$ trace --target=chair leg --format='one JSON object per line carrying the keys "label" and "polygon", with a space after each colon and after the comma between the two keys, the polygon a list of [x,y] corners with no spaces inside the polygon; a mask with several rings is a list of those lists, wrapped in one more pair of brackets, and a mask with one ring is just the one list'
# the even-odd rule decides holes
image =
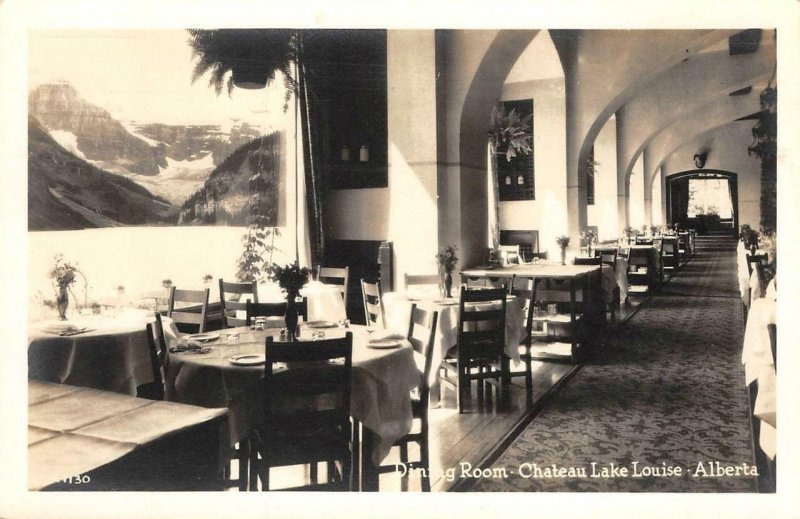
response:
{"label": "chair leg", "polygon": [[403,442],[400,446],[400,458],[402,463],[407,464],[408,462],[408,444]]}
{"label": "chair leg", "polygon": [[248,438],[240,439],[238,451],[238,485],[239,491],[246,491],[248,488],[248,478],[250,454],[250,442]]}
{"label": "chair leg", "polygon": [[421,487],[423,492],[431,492],[430,479],[429,451],[428,444],[428,432],[425,427],[422,431],[422,438],[419,444],[420,446],[420,458],[423,471],[421,482]]}
{"label": "chair leg", "polygon": [[318,463],[315,462],[310,464],[310,483],[313,484],[318,484]]}
{"label": "chair leg", "polygon": [[336,464],[335,460],[329,460],[326,462],[327,470],[327,483],[331,483],[338,479],[336,473]]}

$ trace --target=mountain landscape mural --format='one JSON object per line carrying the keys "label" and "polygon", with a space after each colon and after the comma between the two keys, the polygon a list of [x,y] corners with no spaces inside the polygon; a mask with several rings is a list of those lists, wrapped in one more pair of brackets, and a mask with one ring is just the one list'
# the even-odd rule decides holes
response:
{"label": "mountain landscape mural", "polygon": [[118,121],[106,110],[87,101],[67,82],[41,84],[29,93],[29,114],[35,117],[51,136],[68,151],[101,169],[127,177],[174,204],[179,204],[203,185],[214,167],[222,163],[233,151],[263,134],[260,129],[243,123],[224,128],[219,125],[199,125],[183,126],[154,123],[140,124],[133,121]]}
{"label": "mountain landscape mural", "polygon": [[169,125],[156,123],[140,124],[115,120],[108,111],[85,101],[71,85],[62,82],[37,86],[29,95],[29,191],[28,228],[33,231],[74,229],[134,225],[245,225],[253,203],[277,208],[277,194],[280,187],[277,172],[280,168],[279,134],[262,136],[260,129],[244,124],[223,128],[218,125]]}
{"label": "mountain landscape mural", "polygon": [[168,201],[153,194],[143,187],[128,179],[102,170],[66,150],[49,135],[36,118],[28,116],[28,229],[33,231],[42,230],[65,230],[128,225],[173,224],[177,221],[178,209]]}

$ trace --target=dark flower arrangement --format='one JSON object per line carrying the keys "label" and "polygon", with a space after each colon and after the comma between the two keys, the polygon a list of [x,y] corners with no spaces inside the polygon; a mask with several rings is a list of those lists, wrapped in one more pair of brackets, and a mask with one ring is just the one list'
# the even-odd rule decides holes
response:
{"label": "dark flower arrangement", "polygon": [[443,246],[435,256],[440,268],[446,273],[452,273],[455,269],[458,259],[457,254],[456,256],[457,247],[450,245],[444,247]]}
{"label": "dark flower arrangement", "polygon": [[556,238],[556,242],[562,250],[566,249],[569,245],[570,241],[570,237],[566,236],[567,235],[563,235]]}
{"label": "dark flower arrangement", "polygon": [[55,264],[53,268],[50,272],[49,277],[55,281],[59,288],[65,289],[71,286],[76,280],[76,273],[79,272],[76,266],[73,265],[64,259],[63,255],[59,254],[55,256]]}
{"label": "dark flower arrangement", "polygon": [[310,273],[308,267],[300,267],[296,260],[294,263],[283,266],[273,263],[267,269],[268,279],[277,282],[280,287],[288,293],[292,293],[296,294],[308,281]]}

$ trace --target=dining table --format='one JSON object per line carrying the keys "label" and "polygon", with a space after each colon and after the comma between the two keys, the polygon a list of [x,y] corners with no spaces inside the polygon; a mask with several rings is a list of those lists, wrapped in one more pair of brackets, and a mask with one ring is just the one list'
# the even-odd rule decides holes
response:
{"label": "dining table", "polygon": [[[412,426],[411,390],[420,386],[420,361],[404,336],[357,325],[343,324],[333,321],[311,321],[300,324],[298,341],[342,337],[348,331],[353,333],[353,349],[350,414],[369,436],[361,463],[373,474],[396,440],[408,433]],[[166,367],[165,386],[166,398],[171,401],[211,408],[228,408],[233,441],[244,436],[263,417],[263,357],[267,335],[281,340],[279,328],[256,329],[249,327],[237,327],[206,334],[203,353],[192,351],[169,353]]]}
{"label": "dining table", "polygon": [[28,332],[28,378],[38,380],[89,387],[121,393],[135,395],[137,386],[153,382],[153,376],[146,333],[146,324],[155,320],[150,312],[130,309],[114,315],[74,315],[67,321],[47,320],[29,323]]}
{"label": "dining table", "polygon": [[76,386],[28,380],[28,489],[68,491],[81,490],[212,490],[221,489],[221,469],[227,462],[227,412],[223,409],[212,409],[144,399],[117,393]]}

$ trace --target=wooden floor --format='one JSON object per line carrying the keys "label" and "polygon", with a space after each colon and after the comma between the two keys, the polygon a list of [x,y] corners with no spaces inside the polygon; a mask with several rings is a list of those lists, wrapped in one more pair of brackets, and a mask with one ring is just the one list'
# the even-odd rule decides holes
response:
{"label": "wooden floor", "polygon": [[[502,403],[493,392],[492,399],[485,398],[483,406],[479,405],[474,384],[471,399],[464,414],[459,415],[455,406],[453,391],[445,391],[442,406],[430,410],[430,428],[429,432],[432,492],[457,490],[460,480],[459,476],[463,463],[475,468],[490,464],[494,455],[499,454],[522,427],[524,427],[543,405],[548,395],[578,369],[576,365],[548,362],[533,362],[533,399],[526,401],[524,378],[514,378],[507,402]],[[394,491],[405,490],[416,491],[420,489],[420,473],[416,471],[403,478],[400,473],[382,474],[380,480],[380,491]],[[383,463],[390,464],[398,459],[398,453],[393,451]],[[409,457],[418,456],[418,451],[411,446]]]}
{"label": "wooden floor", "polygon": [[[444,390],[441,406],[430,410],[430,428],[429,432],[431,489],[435,492],[458,491],[460,486],[468,481],[460,477],[462,469],[468,466],[473,468],[488,467],[522,429],[534,418],[546,403],[549,396],[581,368],[573,364],[554,362],[532,362],[533,394],[530,400],[526,399],[524,377],[515,377],[507,399],[501,402],[494,393],[481,406],[478,402],[474,383],[471,399],[464,414],[458,415],[453,391]],[[411,471],[405,478],[400,472],[381,474],[380,479],[380,491],[420,491],[421,475],[419,471]],[[271,477],[274,488],[302,485],[304,480],[308,480],[308,468],[292,468],[273,469]],[[617,326],[623,326],[650,297],[646,295],[636,295],[620,306]],[[386,465],[399,461],[399,453],[396,447],[382,463]],[[414,444],[409,449],[410,459],[418,459],[419,453]],[[324,474],[324,466],[320,464],[320,474]],[[605,333],[615,333],[611,326]]]}

